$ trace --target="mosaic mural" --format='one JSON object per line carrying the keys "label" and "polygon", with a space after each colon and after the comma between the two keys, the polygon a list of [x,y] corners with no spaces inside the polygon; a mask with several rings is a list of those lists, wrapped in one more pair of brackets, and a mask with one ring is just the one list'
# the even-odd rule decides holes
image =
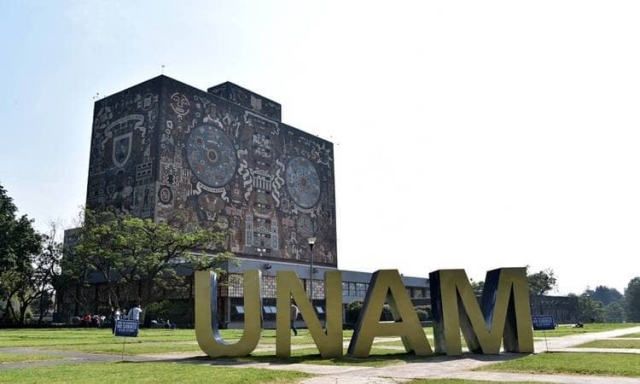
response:
{"label": "mosaic mural", "polygon": [[156,182],[153,164],[157,161],[157,150],[155,141],[159,112],[158,108],[161,79],[155,79],[102,100],[95,102],[87,194],[87,207],[94,209],[104,209],[109,205],[122,212],[145,218],[152,218],[155,207]]}
{"label": "mosaic mural", "polygon": [[314,235],[318,238],[314,250],[314,263],[337,266],[336,246],[333,147],[331,143],[281,123],[279,104],[230,83],[209,89],[208,93],[163,76],[96,102],[87,204],[90,208],[111,206],[120,211],[171,223],[184,228],[221,226],[234,229],[228,240],[228,249],[242,256],[307,263],[310,256],[307,238]]}

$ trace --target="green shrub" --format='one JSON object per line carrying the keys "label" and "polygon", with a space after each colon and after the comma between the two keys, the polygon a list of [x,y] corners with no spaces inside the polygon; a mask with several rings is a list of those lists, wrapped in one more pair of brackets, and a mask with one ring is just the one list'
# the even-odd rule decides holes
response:
{"label": "green shrub", "polygon": [[345,314],[345,321],[348,325],[352,326],[356,323],[361,311],[363,303],[362,301],[355,301],[347,304]]}
{"label": "green shrub", "polygon": [[431,305],[419,305],[414,307],[418,315],[420,322],[429,321],[432,319]]}
{"label": "green shrub", "polygon": [[[355,301],[350,303],[346,306],[345,321],[347,325],[351,326],[355,325],[359,317],[362,310],[363,302],[361,301]],[[393,315],[388,305],[386,303],[382,309],[381,315],[379,321],[394,321]]]}
{"label": "green shrub", "polygon": [[429,320],[427,312],[422,310],[416,310],[416,312],[418,316],[419,321],[424,322],[428,321]]}

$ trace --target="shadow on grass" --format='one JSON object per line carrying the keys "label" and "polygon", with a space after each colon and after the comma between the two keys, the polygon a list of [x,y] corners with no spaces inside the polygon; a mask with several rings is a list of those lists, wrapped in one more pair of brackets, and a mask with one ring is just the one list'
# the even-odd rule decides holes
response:
{"label": "shadow on grass", "polygon": [[417,356],[412,353],[379,353],[373,354],[366,358],[359,358],[346,355],[336,358],[324,358],[319,354],[294,355],[287,358],[283,358],[272,355],[253,355],[242,357],[211,358],[207,356],[180,358],[156,359],[148,362],[168,362],[198,364],[206,364],[220,366],[237,366],[255,364],[282,365],[299,364],[353,366],[378,367],[402,364],[425,363],[436,364],[445,362],[469,359],[485,362],[503,362],[529,356],[528,354],[503,353],[496,355],[481,355],[466,353],[460,356],[433,355],[425,356]]}

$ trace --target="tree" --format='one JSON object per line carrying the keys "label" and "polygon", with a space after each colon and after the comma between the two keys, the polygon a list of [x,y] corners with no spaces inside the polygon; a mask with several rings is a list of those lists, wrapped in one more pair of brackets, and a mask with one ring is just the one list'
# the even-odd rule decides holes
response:
{"label": "tree", "polygon": [[420,321],[423,322],[429,321],[432,317],[431,305],[419,305],[414,307]]}
{"label": "tree", "polygon": [[553,269],[548,268],[532,274],[529,273],[529,266],[527,266],[527,274],[529,289],[531,295],[543,295],[550,291],[554,290],[557,285],[557,281],[555,277]]}
{"label": "tree", "polygon": [[345,312],[345,321],[349,327],[354,327],[360,315],[361,309],[362,311],[363,302],[358,300],[350,303],[346,305]]}
{"label": "tree", "polygon": [[71,298],[76,304],[74,313],[77,317],[82,314],[78,311],[82,308],[89,308],[91,304],[95,301],[95,295],[88,295],[88,291],[82,288],[89,286],[90,267],[77,255],[76,249],[82,230],[84,219],[84,209],[81,215],[81,220],[77,222],[75,228],[71,229],[65,231],[64,245],[62,250],[63,256],[61,262],[61,273],[54,277],[53,284],[59,302],[64,302],[66,297]]}
{"label": "tree", "polygon": [[627,314],[627,320],[631,322],[640,322],[640,277],[635,277],[629,282],[627,287],[625,290],[625,298]]}
{"label": "tree", "polygon": [[599,301],[592,300],[589,296],[582,294],[584,295],[578,296],[578,303],[579,319],[584,322],[604,322],[604,314],[605,312],[603,304]]}
{"label": "tree", "polygon": [[4,321],[16,320],[12,302],[18,287],[29,281],[27,277],[33,272],[32,255],[39,253],[41,248],[41,237],[34,229],[32,225],[33,221],[26,216],[16,217],[17,209],[12,200],[7,194],[5,189],[0,184],[0,301],[5,301],[4,316]]}
{"label": "tree", "polygon": [[32,267],[28,259],[18,264],[13,270],[5,271],[2,275],[2,283],[4,287],[6,303],[5,304],[3,321],[7,323],[24,324],[26,319],[27,310],[30,304],[33,300],[30,296],[32,292],[31,278],[34,272]]}
{"label": "tree", "polygon": [[587,289],[585,292],[591,299],[602,302],[604,306],[608,306],[610,303],[621,300],[625,297],[618,291],[614,288],[609,287],[600,285],[594,290]]}
{"label": "tree", "polygon": [[484,289],[484,281],[478,281],[478,282],[471,280],[471,285],[474,292],[475,296],[480,297],[482,296],[482,293]]}
{"label": "tree", "polygon": [[[190,276],[194,270],[212,269],[222,273],[222,266],[234,256],[230,253],[223,251],[228,232],[220,229],[194,229],[186,233],[166,223],[157,223],[151,220],[119,215],[110,212],[94,213],[87,211],[85,215],[85,224],[81,231],[79,242],[75,249],[74,261],[69,263],[73,275],[80,276],[89,271],[97,272],[107,285],[110,304],[113,308],[132,301],[141,305],[144,314],[148,305],[166,298],[167,293],[183,287],[185,277]],[[118,286],[135,287],[133,294],[131,289],[118,290]],[[126,296],[128,291],[133,296]]]}
{"label": "tree", "polygon": [[626,313],[623,299],[619,301],[612,302],[604,308],[604,321],[608,323],[621,323],[626,321]]}
{"label": "tree", "polygon": [[[348,304],[345,309],[345,321],[349,328],[355,326],[360,316],[363,306],[363,301],[354,301]],[[380,321],[393,321],[394,319],[393,314],[388,304],[384,304],[380,316]],[[426,318],[429,314],[425,311],[423,311],[424,321],[426,321]]]}
{"label": "tree", "polygon": [[38,310],[38,323],[41,323],[49,308],[50,299],[55,288],[54,284],[61,271],[61,262],[63,254],[62,244],[57,241],[60,227],[60,223],[51,222],[49,226],[49,232],[42,236],[42,251],[31,260],[34,267],[34,273],[32,281],[34,291],[38,293],[34,299],[39,299]]}
{"label": "tree", "polygon": [[8,287],[8,298],[5,310],[5,316],[7,320],[20,325],[25,324],[28,311],[30,307],[39,302],[39,305],[35,305],[39,314],[37,322],[41,322],[48,309],[49,299],[53,290],[53,279],[60,273],[61,246],[56,240],[58,224],[52,223],[48,234],[40,235],[41,243],[40,252],[30,255],[13,270],[6,272],[3,277],[5,286]]}
{"label": "tree", "polygon": [[[32,220],[28,219],[26,215],[16,218],[17,208],[13,203],[13,200],[7,194],[5,189],[0,184],[0,274],[14,269],[24,262],[28,256],[39,251],[40,243],[40,237],[32,226]],[[2,281],[0,278],[0,299],[2,296]]]}

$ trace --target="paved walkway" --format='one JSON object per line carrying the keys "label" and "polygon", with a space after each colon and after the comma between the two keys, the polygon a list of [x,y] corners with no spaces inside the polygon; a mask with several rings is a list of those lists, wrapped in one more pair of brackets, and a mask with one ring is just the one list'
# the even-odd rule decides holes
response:
{"label": "paved walkway", "polygon": [[[250,366],[259,368],[300,371],[318,375],[302,382],[306,384],[323,384],[336,383],[352,384],[369,383],[380,384],[405,382],[414,379],[437,379],[450,378],[507,382],[512,381],[520,381],[556,383],[583,384],[618,383],[623,384],[640,383],[640,378],[564,375],[494,372],[477,372],[472,370],[485,365],[520,357],[521,355],[504,353],[500,355],[465,355],[461,357],[449,357],[443,356],[432,358],[425,362],[412,362],[405,364],[378,368],[349,366],[324,366],[305,364],[276,365],[262,364]],[[593,348],[586,349],[570,347],[596,340],[607,338],[612,338],[622,335],[640,332],[640,327],[571,336],[549,338],[535,341],[534,349],[539,353],[547,351],[558,352],[562,351],[605,352],[623,353],[628,350]],[[640,350],[631,350],[631,353],[640,353]],[[377,342],[388,341],[377,338]]]}
{"label": "paved walkway", "polygon": [[[241,363],[222,360],[195,360],[194,357],[201,357],[203,354],[181,353],[168,355],[124,356],[126,361],[162,361],[258,368],[307,372],[318,376],[303,381],[304,384],[349,384],[372,383],[376,384],[399,383],[422,378],[428,379],[451,378],[509,382],[507,381],[526,381],[554,383],[597,384],[603,383],[640,384],[640,378],[589,376],[491,372],[475,372],[473,369],[486,365],[519,357],[522,355],[505,353],[498,355],[474,355],[466,354],[461,357],[439,356],[424,362],[415,361],[405,364],[378,368],[354,366],[299,364]],[[640,333],[640,326],[611,331],[535,340],[534,347],[537,353],[548,351],[553,352],[603,352],[640,354],[640,350],[630,349],[577,348],[575,346],[591,341],[617,337],[627,334]],[[84,362],[101,362],[120,361],[122,356],[116,355],[82,353],[17,347],[15,348],[0,348],[0,352],[19,354],[39,354],[60,356],[65,360],[54,360],[26,363],[0,364],[0,370]],[[377,338],[375,343],[399,340],[396,338]],[[274,345],[262,345],[259,350],[274,350]],[[291,345],[294,349],[313,347],[308,345]],[[400,347],[385,346],[385,348],[395,349]]]}

